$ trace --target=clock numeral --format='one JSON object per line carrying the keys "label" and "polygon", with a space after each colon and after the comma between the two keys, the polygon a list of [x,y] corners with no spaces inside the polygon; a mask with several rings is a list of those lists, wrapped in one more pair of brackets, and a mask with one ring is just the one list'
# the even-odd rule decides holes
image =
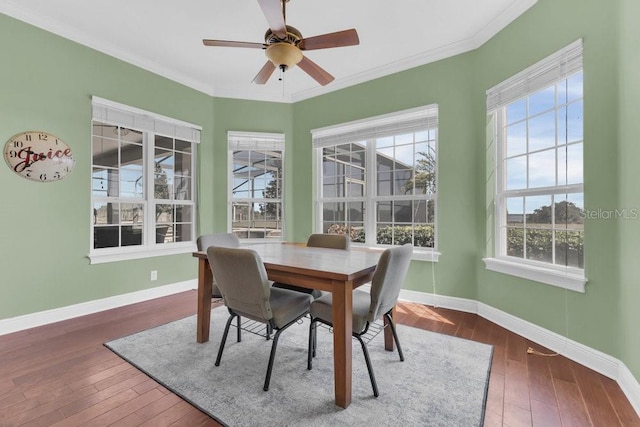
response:
{"label": "clock numeral", "polygon": [[31,169],[26,169],[25,176],[27,177],[31,177],[33,172],[33,170]]}
{"label": "clock numeral", "polygon": [[14,150],[10,150],[9,153],[9,157],[12,158],[17,158],[18,156],[18,152]]}
{"label": "clock numeral", "polygon": [[38,136],[39,140],[43,141],[47,141],[48,139],[48,135],[46,134],[39,134]]}
{"label": "clock numeral", "polygon": [[47,176],[46,173],[44,173],[39,176],[41,177],[39,177],[41,181],[45,181],[47,180]]}
{"label": "clock numeral", "polygon": [[25,140],[27,141],[31,141],[32,140],[32,136],[30,134],[26,134],[25,136]]}
{"label": "clock numeral", "polygon": [[14,140],[13,142],[12,140],[12,144],[14,148],[23,148],[24,144],[22,141],[18,140]]}
{"label": "clock numeral", "polygon": [[56,171],[54,174],[53,178],[57,180],[61,179],[61,176],[60,172]]}

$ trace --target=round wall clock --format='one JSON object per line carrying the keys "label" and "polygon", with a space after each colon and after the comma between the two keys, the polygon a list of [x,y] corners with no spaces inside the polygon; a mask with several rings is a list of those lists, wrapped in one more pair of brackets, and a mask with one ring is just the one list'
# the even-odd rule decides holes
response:
{"label": "round wall clock", "polygon": [[5,161],[15,173],[27,179],[39,182],[49,182],[61,180],[71,172],[75,163],[71,148],[60,139],[49,133],[41,131],[26,131],[13,136],[5,143],[4,154]]}

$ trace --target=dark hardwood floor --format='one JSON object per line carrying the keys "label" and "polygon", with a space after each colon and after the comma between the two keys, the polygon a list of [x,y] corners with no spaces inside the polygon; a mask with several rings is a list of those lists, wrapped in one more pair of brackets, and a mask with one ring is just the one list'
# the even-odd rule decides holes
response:
{"label": "dark hardwood floor", "polygon": [[[101,344],[107,341],[194,314],[196,306],[196,292],[191,291],[11,334],[0,336],[0,426],[111,426],[215,426],[219,424],[119,358]],[[640,426],[639,418],[616,382],[561,356],[549,357],[527,354],[526,349],[531,346],[543,352],[547,350],[476,315],[410,303],[400,303],[397,312],[398,322],[404,324],[495,345],[487,403],[485,425],[490,426]]]}

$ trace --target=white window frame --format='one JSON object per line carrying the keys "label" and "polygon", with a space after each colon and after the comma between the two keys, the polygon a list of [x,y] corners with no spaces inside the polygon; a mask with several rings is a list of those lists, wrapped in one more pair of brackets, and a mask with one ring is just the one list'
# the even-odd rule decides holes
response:
{"label": "white window frame", "polygon": [[583,183],[522,190],[523,191],[507,191],[505,181],[504,161],[506,154],[503,147],[505,138],[502,134],[505,118],[505,108],[511,103],[557,83],[583,70],[582,51],[583,53],[582,38],[547,57],[487,91],[487,114],[492,119],[495,145],[495,169],[496,183],[493,196],[495,209],[494,238],[494,252],[493,257],[484,258],[486,269],[584,293],[587,280],[584,269],[524,259],[506,255],[506,197],[564,194],[573,193],[584,193]]}
{"label": "white window frame", "polygon": [[[376,196],[376,150],[368,148],[373,146],[372,142],[377,138],[435,128],[438,129],[438,104],[424,106],[327,127],[311,130],[313,143],[315,220],[314,224],[315,232],[323,232],[322,218],[323,202],[344,201],[364,202],[366,211],[372,213],[376,212],[376,201],[394,201],[422,199],[426,201],[433,200],[435,205],[434,212],[434,248],[414,247],[412,259],[433,262],[438,262],[440,254],[437,249],[438,245],[438,169],[439,161],[436,162],[436,190],[434,194],[420,196],[416,195],[402,196]],[[323,148],[329,146],[356,142],[367,140],[366,160],[368,165],[365,176],[366,195],[362,197],[350,198],[322,199],[322,174]],[[352,243],[353,245],[382,250],[392,245],[380,245],[375,243],[377,221],[374,213],[366,216],[364,225],[366,238],[366,243]],[[436,159],[438,159],[439,133],[437,131],[435,141]]]}
{"label": "white window frame", "polygon": [[[233,202],[238,201],[250,203],[281,203],[281,236],[278,238],[239,238],[243,244],[275,242],[284,241],[286,220],[285,217],[285,184],[284,180],[285,168],[285,135],[280,133],[252,132],[238,131],[227,131],[228,149],[228,191],[227,202],[228,206],[227,225],[228,232],[233,232]],[[279,151],[281,152],[282,169],[280,198],[271,199],[257,198],[233,199],[234,175],[233,164],[234,166],[233,152],[240,150],[258,150],[262,151],[266,150]]]}
{"label": "white window frame", "polygon": [[[196,242],[197,202],[197,146],[200,141],[201,126],[196,125],[102,98],[93,95],[92,100],[92,122],[98,122],[143,132],[143,163],[145,183],[144,196],[139,199],[94,197],[91,193],[90,248],[88,256],[91,264],[96,264],[187,253],[197,250]],[[172,200],[154,199],[154,141],[156,135],[179,139],[193,143],[190,168],[192,180],[190,200],[184,203],[192,206],[191,231],[190,229],[191,240],[181,242],[155,243],[155,204],[172,204]],[[138,203],[144,205],[144,239],[141,245],[112,247],[94,249],[94,234],[93,207],[95,201],[110,201],[124,203]]]}

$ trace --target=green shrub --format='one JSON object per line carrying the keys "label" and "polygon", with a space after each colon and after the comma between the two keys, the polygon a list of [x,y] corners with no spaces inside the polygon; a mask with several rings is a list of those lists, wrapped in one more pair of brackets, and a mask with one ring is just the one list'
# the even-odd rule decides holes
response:
{"label": "green shrub", "polygon": [[[567,265],[575,267],[583,268],[584,264],[584,250],[583,233],[580,231],[556,231],[555,249],[556,257],[555,264],[560,265]],[[544,230],[528,229],[526,234],[527,252],[527,259],[546,262],[551,262],[552,258],[553,234],[552,230]],[[507,255],[522,258],[524,258],[524,230],[510,228],[507,232]]]}
{"label": "green shrub", "polygon": [[[400,245],[410,243],[417,247],[434,247],[434,231],[432,225],[418,225],[414,227],[408,226],[380,226],[377,228],[376,239],[377,244],[388,245]],[[355,228],[340,224],[332,224],[326,232],[332,234],[349,234],[352,242],[361,243],[365,243],[365,231],[361,228]]]}

